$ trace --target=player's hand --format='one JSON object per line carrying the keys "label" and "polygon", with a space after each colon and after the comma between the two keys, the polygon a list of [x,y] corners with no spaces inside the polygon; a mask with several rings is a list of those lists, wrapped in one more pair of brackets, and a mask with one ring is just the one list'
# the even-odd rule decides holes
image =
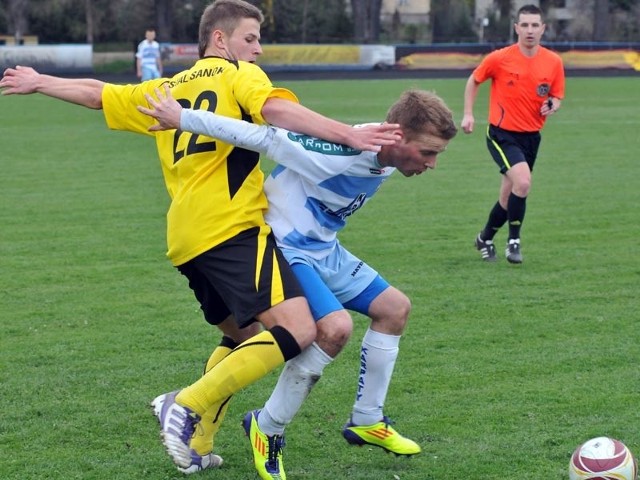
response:
{"label": "player's hand", "polygon": [[180,118],[182,110],[182,106],[172,97],[168,83],[163,84],[164,93],[157,88],[155,89],[155,93],[157,100],[150,94],[144,94],[147,100],[150,108],[141,106],[137,106],[137,110],[158,120],[158,124],[153,125],[147,130],[152,131],[157,131],[173,129],[178,129],[180,126]]}
{"label": "player's hand", "polygon": [[382,123],[378,125],[366,125],[356,128],[352,127],[351,141],[347,144],[353,148],[358,150],[367,151],[379,152],[382,146],[389,145],[393,145],[402,139],[398,132],[400,128],[399,124]]}
{"label": "player's hand", "polygon": [[467,114],[466,113],[463,117],[461,124],[461,127],[464,132],[464,133],[468,134],[473,132],[474,126],[475,121],[473,115]]}
{"label": "player's hand", "polygon": [[0,89],[2,89],[2,95],[21,94],[31,94],[37,92],[39,73],[31,67],[17,66],[14,68],[8,68],[4,71],[2,79],[0,81]]}

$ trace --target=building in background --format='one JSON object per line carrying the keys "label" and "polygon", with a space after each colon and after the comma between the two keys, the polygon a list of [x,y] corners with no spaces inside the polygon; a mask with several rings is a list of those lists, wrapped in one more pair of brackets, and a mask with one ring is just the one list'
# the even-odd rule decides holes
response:
{"label": "building in background", "polygon": [[[596,40],[593,36],[596,20],[596,6],[597,0],[512,0],[510,23],[514,22],[515,13],[524,5],[532,3],[541,7],[545,15],[546,30],[544,40],[549,41],[587,41]],[[484,38],[484,30],[492,27],[491,22],[496,19],[496,13],[500,17],[500,11],[493,0],[476,0],[474,24],[478,32],[479,42]]]}
{"label": "building in background", "polygon": [[[595,8],[594,2],[588,3],[585,10],[585,3],[578,0],[556,0],[544,2],[537,0],[513,0],[508,18],[501,18],[504,14],[500,9],[498,3],[493,0],[475,0],[472,13],[474,28],[479,42],[483,42],[488,37],[484,33],[495,27],[496,20],[509,24],[513,23],[516,11],[522,6],[531,3],[541,6],[545,12],[547,27],[545,39],[549,41],[562,41],[577,31],[589,30],[593,21],[593,13],[588,13]],[[410,26],[425,29],[430,29],[432,20],[432,0],[383,0],[381,12],[381,24],[395,31],[396,35],[402,36],[400,28],[412,30]],[[577,14],[579,9],[584,9],[582,17]]]}
{"label": "building in background", "polygon": [[428,25],[430,21],[431,0],[383,0],[381,12],[381,20],[383,24],[392,23],[395,16],[399,16],[402,24],[415,24]]}

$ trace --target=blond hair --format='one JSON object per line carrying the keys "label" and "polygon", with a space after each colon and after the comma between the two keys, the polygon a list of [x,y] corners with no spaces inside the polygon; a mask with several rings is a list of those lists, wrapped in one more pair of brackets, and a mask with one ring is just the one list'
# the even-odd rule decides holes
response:
{"label": "blond hair", "polygon": [[423,134],[429,134],[449,141],[457,134],[457,129],[452,112],[442,99],[433,92],[415,89],[411,89],[404,92],[398,100],[388,110],[386,121],[390,123],[398,123],[409,140]]}

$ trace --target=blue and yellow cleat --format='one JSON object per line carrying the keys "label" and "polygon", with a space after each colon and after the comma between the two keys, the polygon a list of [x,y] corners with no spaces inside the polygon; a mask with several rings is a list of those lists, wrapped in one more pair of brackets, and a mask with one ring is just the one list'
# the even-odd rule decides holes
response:
{"label": "blue and yellow cleat", "polygon": [[391,426],[391,422],[387,417],[383,417],[382,421],[372,425],[355,425],[349,422],[345,425],[342,432],[343,436],[349,444],[361,446],[366,445],[371,445],[379,447],[398,456],[402,455],[407,456],[414,455],[420,453],[421,449],[419,445],[413,441],[401,435]]}
{"label": "blue and yellow cleat", "polygon": [[286,480],[282,456],[282,450],[285,445],[284,436],[276,435],[268,436],[261,431],[257,421],[260,410],[254,410],[246,414],[242,423],[244,429],[246,434],[250,440],[253,453],[255,467],[261,479],[266,480]]}

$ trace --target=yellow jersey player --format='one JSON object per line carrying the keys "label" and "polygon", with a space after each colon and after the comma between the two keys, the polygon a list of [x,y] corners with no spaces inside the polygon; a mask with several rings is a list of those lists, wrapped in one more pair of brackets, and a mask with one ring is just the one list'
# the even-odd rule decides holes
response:
{"label": "yellow jersey player", "polygon": [[[167,218],[168,257],[187,279],[201,307],[207,322],[220,328],[224,336],[207,363],[205,375],[185,389],[158,396],[152,403],[161,424],[163,444],[176,465],[186,473],[218,466],[223,460],[212,452],[213,444],[192,444],[191,437],[202,417],[202,428],[218,428],[230,396],[296,355],[314,341],[316,328],[307,303],[289,265],[277,248],[262,214],[267,205],[258,155],[206,137],[184,132],[153,130],[153,119],[137,111],[135,106],[145,103],[145,94],[168,82],[174,96],[184,105],[258,123],[267,122],[363,150],[379,151],[381,146],[396,143],[395,126],[386,124],[357,128],[326,118],[298,104],[295,95],[288,90],[274,87],[264,72],[251,62],[260,54],[260,27],[263,17],[259,9],[242,0],[217,0],[205,9],[199,27],[199,59],[192,68],[167,79],[152,80],[135,85],[115,85],[92,79],[72,79],[43,75],[28,67],[8,68],[0,81],[3,94],[41,94],[103,111],[109,127],[154,136],[171,202]],[[258,472],[264,478],[275,478],[266,470]],[[264,325],[262,331],[254,320]]]}

